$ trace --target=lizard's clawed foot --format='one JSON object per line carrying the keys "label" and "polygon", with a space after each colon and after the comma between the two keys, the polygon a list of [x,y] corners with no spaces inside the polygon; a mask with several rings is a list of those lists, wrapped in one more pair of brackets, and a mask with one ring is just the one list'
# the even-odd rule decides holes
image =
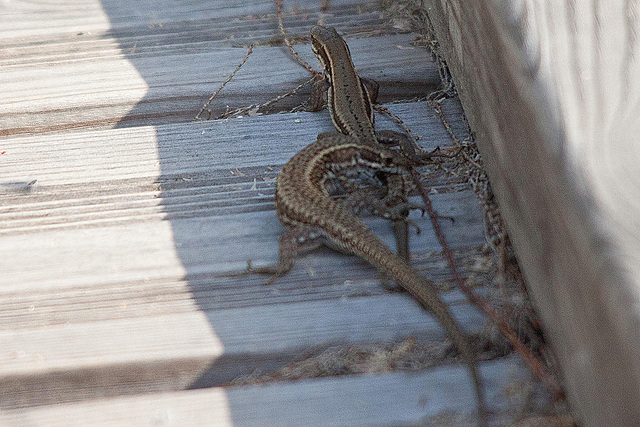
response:
{"label": "lizard's clawed foot", "polygon": [[421,228],[413,221],[408,219],[405,219],[408,225],[413,226],[416,230],[416,234],[418,234],[418,236],[421,232]]}
{"label": "lizard's clawed foot", "polygon": [[247,266],[245,270],[240,272],[232,273],[225,276],[228,277],[232,277],[243,276],[253,274],[266,274],[270,275],[265,285],[270,285],[276,280],[288,272],[288,270],[283,272],[283,268],[278,264],[269,265],[260,267],[253,267],[251,258],[247,262]]}
{"label": "lizard's clawed foot", "polygon": [[239,272],[237,272],[227,273],[223,275],[217,276],[215,277],[238,277],[252,274],[254,273],[254,269],[252,267],[252,260],[250,259],[248,260],[247,261],[247,265],[246,269]]}
{"label": "lizard's clawed foot", "polygon": [[238,273],[232,274],[232,276],[238,276],[250,274],[266,274],[270,275],[265,285],[270,285],[276,280],[289,272],[292,268],[296,257],[299,252],[305,252],[316,248],[323,243],[319,240],[318,231],[315,227],[304,227],[288,227],[280,237],[278,263],[270,265],[254,268],[251,264],[251,260],[247,260],[247,267],[245,271]]}

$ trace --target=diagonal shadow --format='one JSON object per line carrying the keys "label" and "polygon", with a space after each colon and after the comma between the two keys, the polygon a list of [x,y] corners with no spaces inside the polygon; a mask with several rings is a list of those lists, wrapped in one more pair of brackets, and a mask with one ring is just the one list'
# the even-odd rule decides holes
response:
{"label": "diagonal shadow", "polygon": [[[266,318],[275,315],[265,313],[264,306],[285,302],[307,301],[327,290],[325,286],[340,271],[326,272],[311,278],[306,274],[292,272],[291,280],[279,288],[286,297],[262,286],[264,279],[259,277],[231,278],[214,277],[221,272],[242,269],[245,265],[237,261],[259,256],[263,262],[275,262],[277,237],[281,228],[273,212],[273,182],[277,169],[266,169],[267,164],[280,164],[316,137],[318,127],[325,131],[333,130],[328,115],[310,115],[304,120],[316,122],[304,130],[292,129],[290,123],[273,124],[272,119],[257,117],[249,121],[190,123],[210,93],[226,76],[203,77],[211,68],[212,61],[224,62],[224,70],[231,72],[246,52],[245,48],[235,47],[256,39],[270,39],[277,32],[274,18],[265,14],[273,13],[272,1],[217,3],[201,10],[196,21],[179,1],[154,10],[153,4],[118,0],[101,0],[112,27],[108,35],[115,39],[127,60],[133,65],[148,88],[146,95],[118,122],[117,127],[155,126],[160,172],[159,180],[164,217],[171,225],[176,253],[184,268],[186,281],[195,304],[206,316],[213,330],[224,346],[244,335],[273,337],[273,331],[286,328],[286,324]],[[243,351],[227,353],[205,369],[189,388],[212,387],[255,370],[270,371],[291,360],[292,356],[342,343],[359,341],[397,340],[409,335],[419,335],[422,330],[408,326],[400,335],[370,335],[365,331],[352,331],[350,336],[335,337],[327,335],[326,341],[303,341],[304,347],[266,354],[262,348],[248,348]],[[260,85],[257,71],[247,63],[228,92],[236,105],[249,105],[269,99]],[[250,60],[256,63],[272,61],[275,73],[280,60],[291,61],[283,48],[257,49]],[[270,93],[284,93],[308,77],[302,69],[296,82],[286,78],[269,86]],[[269,147],[253,147],[252,134],[272,135],[279,143]],[[205,135],[200,145],[182,145],[180,132]],[[350,305],[351,316],[372,316],[366,304],[360,305],[357,301]],[[434,82],[418,81],[412,91],[429,92],[437,83],[437,74]],[[352,274],[376,276],[369,267],[361,265]],[[302,96],[285,101],[280,107],[285,110],[300,103]],[[338,20],[352,12],[348,6],[333,11]],[[240,9],[256,19],[238,21]],[[380,17],[372,15],[369,25],[381,25]],[[293,18],[291,25],[307,25],[302,18]],[[336,311],[333,322],[339,324],[341,314]],[[299,328],[317,329],[318,325],[308,324]],[[239,248],[240,253],[229,253],[228,247]],[[260,127],[269,122],[274,128]],[[177,123],[186,123],[181,127],[172,127]],[[256,99],[260,92],[265,99]],[[307,2],[317,8],[317,2]]]}

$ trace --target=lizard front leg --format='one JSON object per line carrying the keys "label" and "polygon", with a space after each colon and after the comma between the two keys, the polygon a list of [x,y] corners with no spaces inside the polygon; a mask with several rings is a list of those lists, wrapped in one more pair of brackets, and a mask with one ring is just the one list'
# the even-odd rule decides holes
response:
{"label": "lizard front leg", "polygon": [[246,270],[240,273],[232,274],[236,276],[251,274],[269,274],[270,276],[265,285],[271,285],[274,281],[283,276],[291,270],[293,266],[298,254],[310,251],[320,246],[324,243],[322,233],[317,228],[308,226],[286,226],[285,230],[279,240],[279,245],[278,262],[274,264],[255,268],[251,266],[251,260],[248,261],[248,265]]}

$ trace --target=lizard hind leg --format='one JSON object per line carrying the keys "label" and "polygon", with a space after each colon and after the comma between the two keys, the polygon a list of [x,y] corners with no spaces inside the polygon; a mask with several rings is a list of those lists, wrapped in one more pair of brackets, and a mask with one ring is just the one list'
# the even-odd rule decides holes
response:
{"label": "lizard hind leg", "polygon": [[275,264],[253,268],[249,260],[247,268],[243,274],[269,274],[270,276],[265,285],[271,285],[274,281],[283,276],[291,270],[294,264],[295,259],[299,253],[308,252],[322,245],[323,236],[317,228],[308,226],[287,226],[280,238],[279,243],[279,247],[278,262]]}
{"label": "lizard hind leg", "polygon": [[419,229],[416,224],[406,218],[411,210],[420,209],[424,212],[424,206],[413,204],[408,201],[408,192],[402,174],[384,174],[384,179],[387,183],[383,193],[378,197],[372,197],[365,194],[359,195],[354,193],[351,197],[357,200],[359,197],[363,199],[359,202],[367,208],[373,215],[394,221],[404,221],[411,225],[415,226],[419,233]]}
{"label": "lizard hind leg", "polygon": [[398,255],[405,260],[409,261],[409,237],[408,228],[410,225],[415,227],[419,235],[420,229],[418,225],[407,217],[410,210],[415,209],[425,210],[422,206],[413,205],[408,202],[405,197],[390,196],[389,192],[389,188],[382,188],[370,187],[368,188],[362,188],[348,193],[341,201],[348,209],[357,214],[364,210],[368,210],[372,215],[381,217],[392,221]]}
{"label": "lizard hind leg", "polygon": [[419,234],[420,230],[416,223],[408,219],[409,210],[420,209],[424,211],[424,207],[408,203],[407,194],[402,176],[398,174],[380,173],[383,183],[383,187],[371,186],[367,187],[349,186],[350,180],[340,180],[340,187],[346,194],[341,200],[343,205],[357,215],[364,210],[369,211],[372,215],[384,218],[392,221],[398,255],[405,260],[409,260],[409,244],[408,225],[414,226]]}
{"label": "lizard hind leg", "polygon": [[388,196],[376,197],[379,196],[379,191],[366,191],[364,189],[359,191],[348,193],[341,201],[348,209],[357,214],[364,210],[368,210],[372,215],[395,221],[404,221],[420,230],[416,224],[407,218],[409,211],[417,209],[424,211],[424,207],[420,205],[416,205],[406,201],[390,200]]}
{"label": "lizard hind leg", "polygon": [[378,142],[388,148],[397,147],[398,150],[403,156],[419,165],[427,164],[431,162],[431,159],[437,149],[433,151],[424,151],[415,141],[405,134],[391,130],[380,130],[375,132]]}

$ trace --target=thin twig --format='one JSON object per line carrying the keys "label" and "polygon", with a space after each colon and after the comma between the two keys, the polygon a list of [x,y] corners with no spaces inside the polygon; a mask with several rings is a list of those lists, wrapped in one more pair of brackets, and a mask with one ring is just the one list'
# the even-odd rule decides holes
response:
{"label": "thin twig", "polygon": [[264,104],[260,105],[260,109],[266,107],[283,99],[289,96],[293,95],[300,89],[307,85],[312,83],[316,78],[315,76],[311,77],[311,78],[297,86],[297,87],[286,93],[278,96],[275,98],[264,103]]}
{"label": "thin twig", "polygon": [[551,394],[557,398],[563,397],[563,392],[552,375],[548,372],[546,368],[519,339],[514,331],[509,327],[504,319],[487,303],[485,299],[476,294],[468,287],[459,273],[456,267],[452,252],[447,243],[439,223],[437,215],[433,208],[432,204],[427,192],[420,182],[420,176],[417,171],[411,170],[414,181],[418,183],[417,187],[425,201],[425,207],[430,217],[434,229],[444,253],[447,262],[457,284],[471,302],[488,316],[490,320],[496,324],[506,339],[512,344],[514,348],[523,358],[530,367],[536,377],[540,379],[547,388]]}
{"label": "thin twig", "polygon": [[321,74],[300,57],[294,49],[291,43],[288,38],[283,24],[282,17],[282,0],[275,0],[276,14],[278,22],[278,26],[283,37],[284,41],[293,57],[295,58],[297,62],[315,76]]}
{"label": "thin twig", "polygon": [[[474,293],[461,276],[455,264],[453,253],[449,247],[439,224],[437,215],[426,190],[420,181],[420,174],[413,168],[411,174],[418,190],[422,196],[433,227],[455,281],[471,302],[485,313],[493,323],[497,325],[502,334],[529,366],[533,373],[547,388],[551,395],[558,399],[562,398],[564,394],[556,380],[546,368],[520,340],[517,335],[502,316],[482,297]],[[435,103],[435,108],[445,128],[458,147],[463,146],[453,132],[445,117],[439,104]],[[467,158],[474,166],[482,168],[476,163]]]}
{"label": "thin twig", "polygon": [[396,115],[386,108],[376,104],[374,107],[375,110],[384,114],[390,117],[403,128],[409,137],[417,148],[417,139],[412,133],[409,127]]}
{"label": "thin twig", "polygon": [[243,113],[257,107],[253,104],[248,106],[233,109],[226,112],[214,118],[214,120],[216,120],[225,119],[241,113]]}
{"label": "thin twig", "polygon": [[[253,43],[248,47],[248,51],[240,63],[236,68],[227,78],[221,85],[212,95],[203,106],[196,116],[195,115],[194,120],[205,120],[199,117],[206,109],[217,95],[235,75],[244,64],[247,60],[253,50]],[[209,116],[206,120],[210,119],[211,111],[209,111]]]}
{"label": "thin twig", "polygon": [[[446,119],[442,110],[440,103],[435,102],[433,106],[437,113],[442,123],[453,142],[460,148],[462,148],[462,144],[457,137]],[[462,155],[466,161],[473,165],[476,168],[480,170],[484,170],[482,166],[480,165],[466,153],[467,152],[462,151]]]}
{"label": "thin twig", "polygon": [[262,104],[258,105],[252,105],[231,110],[215,118],[216,119],[225,119],[235,115],[255,108],[255,113],[261,109],[279,101],[287,97],[295,94],[298,90],[311,83],[315,80],[315,75],[295,88],[288,92],[280,95]]}

